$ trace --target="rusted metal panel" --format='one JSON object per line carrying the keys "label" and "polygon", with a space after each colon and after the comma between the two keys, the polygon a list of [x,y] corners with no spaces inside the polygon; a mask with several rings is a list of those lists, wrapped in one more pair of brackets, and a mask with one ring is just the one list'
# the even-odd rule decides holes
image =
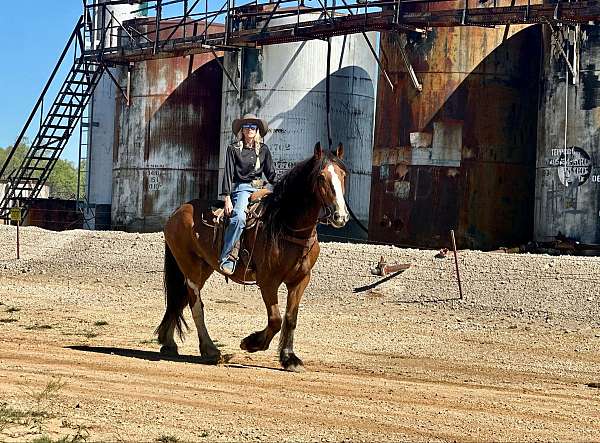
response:
{"label": "rusted metal panel", "polygon": [[[372,240],[417,246],[439,247],[448,245],[450,229],[454,229],[460,247],[488,249],[500,244],[510,244],[531,239],[532,226],[534,160],[536,139],[537,85],[539,58],[539,29],[533,28],[517,31],[501,46],[503,29],[437,29],[421,40],[414,36],[402,43],[395,34],[382,37],[381,47],[387,58],[386,67],[397,87],[394,92],[383,86],[379,88],[373,162],[370,234]],[[404,44],[418,76],[424,85],[420,94],[412,86],[397,50],[399,44]]]}
{"label": "rusted metal panel", "polygon": [[[541,90],[536,179],[535,231],[535,240],[542,242],[550,241],[560,234],[583,243],[600,244],[600,105],[600,67],[600,32],[597,26],[582,26],[580,31],[561,29],[553,39],[550,28],[544,27],[544,48],[543,75],[544,80]],[[575,70],[575,80],[559,47],[563,48]],[[574,51],[578,58],[572,59]]]}
{"label": "rusted metal panel", "polygon": [[[119,98],[117,106],[117,126],[113,168],[113,180],[112,223],[115,228],[133,231],[156,231],[162,229],[165,220],[176,207],[193,198],[215,199],[217,195],[222,72],[212,53],[189,57],[182,57],[163,60],[152,60],[135,64],[131,71],[130,98],[129,107],[123,97]],[[126,85],[128,75],[124,72],[120,81]],[[151,31],[152,25],[143,28]]]}
{"label": "rusted metal panel", "polygon": [[77,210],[75,200],[55,199],[40,198],[32,200],[28,210],[24,225],[33,226],[55,231],[59,231],[83,228],[83,214]]}

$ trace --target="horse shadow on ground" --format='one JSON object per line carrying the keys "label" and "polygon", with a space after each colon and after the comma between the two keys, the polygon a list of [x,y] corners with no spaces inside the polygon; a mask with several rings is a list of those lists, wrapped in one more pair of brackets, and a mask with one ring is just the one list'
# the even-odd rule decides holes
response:
{"label": "horse shadow on ground", "polygon": [[210,366],[221,365],[232,368],[247,369],[253,368],[285,372],[284,369],[243,363],[230,363],[236,354],[223,354],[218,362],[213,358],[208,358],[195,355],[166,355],[156,351],[112,347],[77,345],[70,346],[65,346],[66,349],[110,355],[115,355],[123,357],[134,358],[150,361],[168,361],[190,363]]}

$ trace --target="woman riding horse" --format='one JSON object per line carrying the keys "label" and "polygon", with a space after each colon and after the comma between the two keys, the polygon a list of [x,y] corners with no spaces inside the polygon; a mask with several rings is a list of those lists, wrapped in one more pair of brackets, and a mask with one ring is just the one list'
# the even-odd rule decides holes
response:
{"label": "woman riding horse", "polygon": [[[344,198],[344,187],[347,170],[341,160],[343,149],[341,145],[332,153],[324,152],[317,142],[312,157],[299,163],[277,181],[272,194],[266,197],[264,213],[260,221],[246,231],[246,239],[252,238],[251,262],[255,281],[260,289],[267,311],[267,324],[264,329],[253,333],[242,340],[240,347],[249,352],[268,349],[272,339],[280,330],[279,359],[283,368],[294,371],[302,369],[302,362],[293,352],[293,341],[299,305],[320,250],[316,232],[317,223],[325,223],[340,228],[349,220]],[[182,336],[184,327],[183,310],[189,304],[198,333],[200,352],[203,358],[210,362],[218,362],[221,358],[220,352],[209,336],[204,320],[204,309],[200,292],[209,276],[220,267],[213,227],[208,225],[203,214],[203,205],[198,199],[183,205],[174,212],[165,225],[165,250],[164,279],[166,299],[166,312],[156,331],[161,348],[161,353],[176,354],[178,349],[174,339],[175,330]],[[284,282],[288,292],[285,316],[282,320],[278,305],[278,288]],[[230,277],[234,282],[247,283],[245,266],[239,266]]]}
{"label": "woman riding horse", "polygon": [[262,138],[267,132],[267,122],[251,114],[246,114],[240,119],[234,120],[232,126],[233,134],[237,136],[238,141],[227,148],[221,194],[224,198],[225,206],[225,214],[229,219],[229,223],[225,231],[223,248],[219,260],[221,272],[227,275],[234,274],[237,257],[232,256],[231,253],[236,243],[240,238],[246,224],[246,211],[250,195],[262,186],[262,177],[263,173],[270,184],[274,183],[276,175],[271,154],[267,146],[262,142]]}

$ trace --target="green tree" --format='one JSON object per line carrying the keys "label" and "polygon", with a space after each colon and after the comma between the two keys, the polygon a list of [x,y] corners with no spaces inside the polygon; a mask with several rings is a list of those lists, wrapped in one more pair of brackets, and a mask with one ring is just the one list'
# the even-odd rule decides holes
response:
{"label": "green tree", "polygon": [[[24,143],[21,143],[14,154],[12,158],[10,163],[0,178],[0,180],[6,180],[12,171],[18,167],[22,162],[26,154],[28,149],[28,145]],[[5,162],[9,154],[12,149],[12,145],[4,149],[0,148],[0,165],[4,165]]]}
{"label": "green tree", "polygon": [[[74,199],[77,191],[77,168],[73,163],[67,160],[58,159],[46,183],[50,189],[50,197],[69,199]],[[4,180],[8,178],[9,174],[20,166],[28,151],[28,146],[26,142],[20,144],[9,165],[0,179]],[[0,148],[0,165],[4,164],[12,148],[12,146],[4,149]]]}

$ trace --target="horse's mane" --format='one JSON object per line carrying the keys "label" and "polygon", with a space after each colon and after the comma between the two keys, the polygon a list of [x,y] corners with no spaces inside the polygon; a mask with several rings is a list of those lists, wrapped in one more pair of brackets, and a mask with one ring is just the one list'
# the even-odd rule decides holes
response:
{"label": "horse's mane", "polygon": [[264,224],[267,244],[277,248],[284,232],[290,228],[286,223],[285,217],[298,208],[307,207],[311,198],[317,190],[318,177],[327,164],[334,163],[347,173],[348,171],[342,160],[330,152],[323,152],[322,156],[318,159],[314,156],[300,162],[282,176],[275,184],[273,191],[265,200],[265,210],[262,220]]}

